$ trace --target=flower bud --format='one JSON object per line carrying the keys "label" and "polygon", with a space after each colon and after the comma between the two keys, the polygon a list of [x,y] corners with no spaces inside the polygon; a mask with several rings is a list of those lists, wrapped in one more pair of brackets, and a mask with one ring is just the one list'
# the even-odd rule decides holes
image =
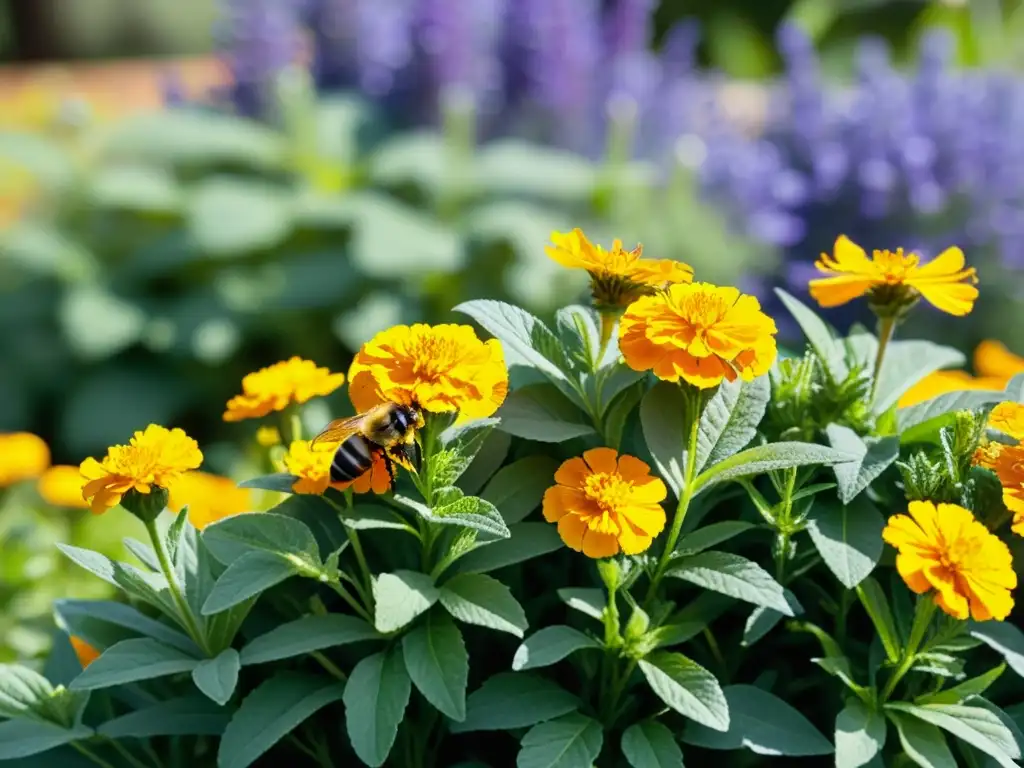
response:
{"label": "flower bud", "polygon": [[120,505],[143,522],[148,524],[157,518],[167,505],[169,492],[164,488],[153,485],[150,493],[142,493],[134,489],[129,490],[121,499]]}

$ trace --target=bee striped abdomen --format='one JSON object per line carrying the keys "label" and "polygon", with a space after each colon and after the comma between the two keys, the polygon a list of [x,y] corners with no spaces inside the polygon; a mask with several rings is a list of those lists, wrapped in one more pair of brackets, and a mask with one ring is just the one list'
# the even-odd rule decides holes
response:
{"label": "bee striped abdomen", "polygon": [[372,464],[372,457],[370,443],[360,435],[353,435],[339,445],[334,455],[330,469],[330,478],[333,483],[349,482],[361,476]]}

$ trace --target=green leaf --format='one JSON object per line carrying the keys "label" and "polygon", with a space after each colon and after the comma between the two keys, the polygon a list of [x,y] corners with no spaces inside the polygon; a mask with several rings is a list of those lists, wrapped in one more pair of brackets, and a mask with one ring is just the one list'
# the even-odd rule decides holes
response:
{"label": "green leaf", "polygon": [[1018,627],[1006,622],[987,621],[983,622],[970,622],[969,627],[970,635],[984,643],[1002,655],[1006,662],[1019,676],[1024,677],[1024,633]]}
{"label": "green leaf", "polygon": [[779,442],[757,446],[737,453],[700,473],[694,481],[695,495],[719,483],[736,478],[787,468],[814,465],[835,465],[856,460],[856,456],[821,445],[799,442]]}
{"label": "green leaf", "polygon": [[655,720],[645,720],[628,727],[622,735],[621,745],[622,751],[632,768],[683,768],[683,755],[671,731],[665,726]]}
{"label": "green leaf", "polygon": [[93,551],[57,542],[57,548],[78,565],[110,584],[119,587],[128,594],[149,604],[172,616],[176,615],[176,610],[170,598],[167,582],[162,575],[143,572],[131,565],[113,560]]}
{"label": "green leaf", "polygon": [[758,605],[772,608],[788,616],[794,615],[784,595],[783,587],[758,565],[742,557],[725,552],[707,551],[696,555],[683,557],[673,561],[665,575],[684,580],[710,590]]}
{"label": "green leaf", "polygon": [[448,717],[456,721],[464,721],[466,714],[466,691],[469,668],[469,660],[460,630],[446,613],[435,611],[428,613],[425,621],[402,638],[402,650],[406,670],[414,685],[433,706]]}
{"label": "green leaf", "polygon": [[13,718],[28,714],[36,710],[39,704],[49,699],[53,693],[53,686],[45,677],[26,667],[16,664],[0,664],[0,716]]}
{"label": "green leaf", "polygon": [[952,422],[956,411],[971,410],[994,406],[1005,399],[1004,393],[997,391],[969,390],[943,394],[929,400],[899,409],[896,414],[901,443],[905,444],[932,439],[940,427]]}
{"label": "green leaf", "polygon": [[837,384],[844,382],[849,374],[849,370],[846,364],[844,349],[831,328],[811,309],[784,290],[776,288],[775,292],[802,329],[809,343],[821,360],[832,382]]}
{"label": "green leaf", "polygon": [[685,396],[679,386],[664,382],[659,382],[643,396],[640,407],[640,419],[645,441],[660,475],[677,497],[681,496],[684,479],[687,446],[686,415],[689,409]]}
{"label": "green leaf", "polygon": [[378,653],[361,660],[352,671],[344,693],[347,732],[353,748],[360,760],[373,768],[383,764],[391,750],[411,694],[411,684],[401,654],[396,647],[386,653]]}
{"label": "green leaf", "polygon": [[105,722],[96,729],[101,734],[113,739],[128,738],[147,738],[155,736],[198,735],[221,735],[233,713],[222,708],[204,695],[190,694],[182,697],[164,700]]}
{"label": "green leaf", "polygon": [[857,587],[857,593],[861,602],[871,619],[886,652],[888,659],[893,663],[899,662],[901,643],[892,613],[884,592],[876,580],[870,576],[861,581]]}
{"label": "green leaf", "polygon": [[561,588],[557,590],[558,597],[569,607],[602,622],[605,603],[605,598],[603,590],[596,588]]}
{"label": "green leaf", "polygon": [[989,755],[1005,768],[1016,768],[1014,760],[1022,757],[1013,734],[997,715],[982,707],[941,704],[932,704],[920,706],[902,702],[889,702],[885,708],[909,715],[946,731]]}
{"label": "green leaf", "polygon": [[675,553],[682,555],[689,555],[696,554],[726,541],[744,532],[757,528],[752,524],[740,521],[723,521],[705,526],[683,536],[676,548]]}
{"label": "green leaf", "polygon": [[305,524],[294,518],[271,512],[237,514],[214,523],[203,529],[202,540],[214,557],[226,565],[253,551],[269,552],[291,561],[299,568],[307,567],[318,571],[321,565],[318,546],[314,534]]}
{"label": "green leaf", "polygon": [[199,663],[192,671],[192,678],[197,688],[209,698],[220,705],[226,704],[233,694],[237,684],[240,667],[239,653],[232,648],[228,648],[221,652],[214,659],[206,659]]}
{"label": "green leaf", "polygon": [[597,721],[578,713],[570,713],[559,718],[535,725],[523,737],[516,764],[517,768],[589,768],[600,753],[603,742],[603,728]]}
{"label": "green leaf", "polygon": [[1002,663],[982,674],[959,683],[947,689],[934,693],[918,696],[915,700],[915,704],[927,704],[931,703],[948,704],[959,704],[973,697],[982,695],[1002,674],[1006,668],[1006,663]]}
{"label": "green leaf", "polygon": [[652,690],[668,706],[683,715],[714,730],[726,732],[730,725],[730,713],[728,704],[719,683],[713,675],[695,662],[679,653],[658,651],[639,661],[640,668]]}
{"label": "green leaf", "polygon": [[879,755],[885,745],[887,729],[885,719],[879,712],[871,710],[860,699],[850,699],[836,718],[835,733],[836,768],[858,768],[867,765]]}
{"label": "green leaf", "polygon": [[556,527],[546,523],[527,522],[509,525],[510,538],[481,544],[459,559],[456,568],[457,572],[472,573],[484,573],[529,560],[562,548],[563,544],[557,533]]}
{"label": "green leaf", "polygon": [[575,710],[579,704],[578,699],[567,691],[547,679],[532,673],[501,673],[490,678],[468,697],[466,719],[462,722],[450,724],[450,730],[454,733],[494,730],[510,730],[528,727],[566,714]]}
{"label": "green leaf", "polygon": [[808,523],[807,529],[811,539],[826,565],[846,588],[853,589],[870,574],[880,559],[883,549],[882,531],[886,523],[875,506],[865,497],[858,497],[847,506],[827,504],[813,511]]}
{"label": "green leaf", "polygon": [[285,736],[322,708],[341,699],[346,689],[333,678],[288,672],[280,672],[263,682],[244,699],[225,729],[219,745],[217,764],[219,768],[247,768]]}
{"label": "green leaf", "polygon": [[439,592],[429,575],[407,570],[402,570],[392,573],[381,574],[373,580],[373,593],[375,605],[374,623],[377,631],[387,633],[400,629],[428,610],[438,600]]}
{"label": "green leaf", "polygon": [[151,638],[135,638],[121,641],[107,649],[72,681],[69,687],[73,690],[93,690],[136,681],[145,680],[191,671],[199,664],[200,660],[177,649],[163,644]]}
{"label": "green leaf", "polygon": [[438,489],[438,494],[442,498],[446,495],[455,496],[454,500],[432,509],[412,499],[399,495],[394,496],[395,501],[413,510],[426,520],[443,525],[450,525],[474,529],[498,538],[507,539],[510,535],[507,525],[495,507],[489,502],[475,496],[460,496],[461,490],[455,487]]}
{"label": "green leaf", "polygon": [[915,763],[922,768],[957,768],[957,762],[946,742],[945,736],[940,729],[933,725],[895,711],[888,711],[888,716],[896,726],[901,746],[905,754]]}
{"label": "green leaf", "polygon": [[287,473],[274,473],[266,475],[260,476],[243,481],[238,483],[238,487],[287,493],[294,493],[293,486],[298,477]]}
{"label": "green leaf", "polygon": [[248,178],[243,181],[222,177],[211,177],[200,183],[187,198],[186,224],[189,232],[198,247],[205,253],[215,257],[229,257],[270,249],[281,244],[292,233],[293,215],[288,194],[283,189]]}
{"label": "green leaf", "polygon": [[[751,612],[745,624],[741,646],[749,647],[765,636],[785,615],[771,608],[758,606]],[[803,608],[795,596],[788,589],[784,589],[784,597],[794,616],[803,613]]]}
{"label": "green leaf", "polygon": [[69,729],[58,725],[20,717],[0,723],[0,760],[10,760],[29,757],[74,741],[88,739],[93,733],[92,729],[81,725]]}
{"label": "green leaf", "polygon": [[872,412],[877,416],[883,414],[896,404],[901,396],[915,384],[930,374],[941,369],[961,367],[966,363],[965,356],[959,350],[924,340],[904,340],[889,343],[876,387],[876,392]]}
{"label": "green leaf", "polygon": [[562,392],[551,384],[539,383],[525,386],[509,394],[497,414],[501,420],[499,429],[516,437],[550,443],[557,443],[592,434],[594,430],[577,406],[570,402]]}
{"label": "green leaf", "polygon": [[[724,688],[724,699],[728,707],[727,729],[712,729],[688,722],[682,738],[686,743],[713,749],[728,750],[744,748],[761,755],[799,757],[832,754],[833,746],[802,714],[777,696],[751,685],[734,685]],[[725,730],[721,734],[715,730]]]}
{"label": "green leaf", "polygon": [[521,638],[528,625],[522,608],[504,584],[484,574],[472,573],[463,573],[455,575],[440,588],[440,602],[455,618],[466,623],[479,625],[513,634]]}
{"label": "green leaf", "polygon": [[217,580],[202,607],[201,612],[204,616],[217,614],[261,594],[266,590],[299,573],[299,569],[291,562],[274,553],[263,551],[249,551],[230,563],[227,568]]}
{"label": "green leaf", "polygon": [[600,648],[600,644],[590,636],[568,626],[556,625],[541,629],[523,642],[517,650],[512,662],[512,668],[516,671],[549,666],[567,657],[578,650]]}
{"label": "green leaf", "polygon": [[59,625],[70,634],[76,636],[97,647],[106,647],[120,640],[139,635],[148,636],[189,653],[199,652],[194,643],[184,634],[166,624],[146,616],[127,604],[113,601],[61,599],[54,601],[54,614]]}
{"label": "green leaf", "polygon": [[343,524],[346,528],[357,531],[368,530],[395,530],[408,532],[409,526],[402,518],[400,514],[386,506],[361,502],[357,500],[355,506],[338,513]]}
{"label": "green leaf", "polygon": [[847,427],[836,424],[831,424],[825,429],[832,448],[858,457],[856,461],[835,465],[834,470],[837,481],[839,498],[844,504],[848,504],[899,458],[900,440],[895,436],[863,439],[855,432]]}
{"label": "green leaf", "polygon": [[179,212],[183,198],[182,191],[173,176],[162,169],[151,167],[111,167],[97,169],[88,181],[89,185],[88,193],[92,203],[95,207],[128,211],[137,214],[175,214]]}
{"label": "green leaf", "polygon": [[507,138],[488,143],[476,156],[475,177],[482,193],[499,198],[537,198],[559,204],[582,204],[591,198],[599,178],[598,170],[593,161],[565,150],[547,147],[515,138]]}
{"label": "green leaf", "polygon": [[519,460],[500,469],[483,490],[481,497],[495,506],[507,524],[519,523],[541,505],[544,493],[554,482],[553,477],[560,464],[550,456],[534,455]]}
{"label": "green leaf", "polygon": [[696,464],[697,471],[723,460],[746,447],[753,439],[766,410],[770,395],[769,377],[765,375],[748,382],[738,379],[733,382],[723,381],[702,411],[699,428]]}
{"label": "green leaf", "polygon": [[242,665],[260,664],[301,655],[332,647],[378,638],[376,630],[363,620],[356,617],[342,614],[326,614],[322,615],[309,615],[278,626],[268,632],[253,639],[240,650],[240,660]]}
{"label": "green leaf", "polygon": [[457,485],[468,495],[477,494],[495,474],[506,458],[512,440],[511,436],[498,430],[489,430],[473,460],[457,481]]}

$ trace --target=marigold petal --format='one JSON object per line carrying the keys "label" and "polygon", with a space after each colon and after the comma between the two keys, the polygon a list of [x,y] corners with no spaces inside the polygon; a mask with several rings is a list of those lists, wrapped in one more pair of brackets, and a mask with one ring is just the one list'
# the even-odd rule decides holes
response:
{"label": "marigold petal", "polygon": [[654,537],[661,533],[666,523],[666,515],[663,508],[655,504],[649,505],[632,504],[619,510],[619,515],[627,520],[638,531],[650,537]]}
{"label": "marigold petal", "polygon": [[979,344],[975,351],[973,358],[974,367],[979,376],[990,377],[1005,381],[1024,371],[1024,358],[1013,353],[1001,342],[993,340],[985,340]]}
{"label": "marigold petal", "polygon": [[554,481],[560,485],[575,488],[581,487],[592,472],[582,457],[574,457],[563,462],[554,475]]}
{"label": "marigold petal", "polygon": [[923,573],[924,566],[928,562],[910,554],[901,552],[897,555],[896,562],[897,571],[908,587],[917,594],[922,594],[930,590],[932,586]]}
{"label": "marigold petal", "polygon": [[949,615],[961,620],[966,620],[970,614],[969,602],[967,597],[953,590],[951,585],[944,589],[936,589],[934,600],[941,610]]}
{"label": "marigold petal", "polygon": [[876,285],[878,281],[872,278],[865,278],[859,275],[844,275],[825,278],[817,278],[809,281],[809,293],[821,307],[828,308],[840,306],[863,296]]}
{"label": "marigold petal", "polygon": [[618,544],[624,554],[629,555],[635,555],[646,551],[650,546],[653,540],[651,536],[644,535],[642,531],[632,526],[627,524],[620,533],[618,539]]}
{"label": "marigold petal", "polygon": [[582,550],[585,555],[591,558],[596,559],[611,557],[617,554],[620,550],[618,537],[614,534],[597,532],[591,529],[586,529],[582,542]]}
{"label": "marigold petal", "polygon": [[997,405],[990,414],[988,422],[989,426],[1017,440],[1024,440],[1024,404],[1013,402],[1004,402]]}
{"label": "marigold petal", "polygon": [[618,454],[614,449],[605,447],[597,447],[584,452],[583,459],[593,472],[613,474],[617,472]]}
{"label": "marigold petal", "polygon": [[837,266],[837,271],[851,272],[865,274],[874,274],[874,265],[864,249],[844,235],[838,235],[833,247],[833,258]]}
{"label": "marigold petal", "polygon": [[918,290],[924,299],[941,311],[954,316],[963,316],[970,313],[978,296],[978,290],[975,286],[964,283],[923,283],[914,279],[907,282]]}
{"label": "marigold petal", "polygon": [[624,454],[618,457],[617,472],[626,480],[636,483],[641,483],[650,480],[650,466],[634,456]]}
{"label": "marigold petal", "polygon": [[577,515],[573,514],[566,514],[559,518],[557,529],[560,536],[565,544],[572,549],[579,552],[583,552],[583,542],[588,529],[586,522]]}
{"label": "marigold petal", "polygon": [[936,279],[960,278],[960,273],[964,271],[966,260],[963,251],[958,247],[953,246],[948,248],[929,262],[918,267],[915,272],[915,278]]}

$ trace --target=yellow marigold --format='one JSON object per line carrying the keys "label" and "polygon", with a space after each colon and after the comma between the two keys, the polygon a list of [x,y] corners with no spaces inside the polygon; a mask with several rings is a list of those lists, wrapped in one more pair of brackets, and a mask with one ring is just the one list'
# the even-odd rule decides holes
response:
{"label": "yellow marigold", "polygon": [[1004,381],[987,377],[974,377],[965,371],[957,370],[943,370],[934,372],[926,376],[905,392],[898,401],[898,408],[907,407],[952,392],[966,390],[991,390],[998,391],[1004,389]]}
{"label": "yellow marigold", "polygon": [[283,460],[286,471],[298,478],[292,485],[294,493],[320,495],[330,487],[341,490],[351,487],[354,492],[382,494],[390,489],[390,478],[383,456],[379,451],[375,452],[372,467],[353,481],[342,483],[330,483],[330,468],[337,444],[319,444],[315,450],[311,446],[310,441],[298,440],[292,442]]}
{"label": "yellow marigold", "polygon": [[725,379],[732,381],[738,377],[750,380],[767,372],[776,357],[775,322],[762,312],[758,300],[732,287],[720,287],[705,283],[673,285],[664,293],[639,298],[624,313],[619,326],[619,347],[628,366],[637,371],[652,370],[658,378],[668,381],[684,380],[700,388],[715,387]]}
{"label": "yellow marigold", "polygon": [[201,530],[210,524],[230,516],[250,511],[254,509],[252,493],[250,489],[238,487],[234,481],[225,477],[198,471],[184,473],[171,487],[167,507],[176,514],[187,506],[189,520],[194,527]]}
{"label": "yellow marigold", "polygon": [[356,410],[363,411],[387,401],[416,406],[431,412],[458,412],[462,418],[481,418],[493,415],[507,396],[508,374],[500,342],[495,339],[481,341],[470,326],[450,324],[435,325],[417,324],[411,326],[399,325],[379,333],[362,347],[355,357],[349,372],[349,393]]}
{"label": "yellow marigold", "polygon": [[86,482],[83,488],[83,498],[89,502],[92,512],[99,514],[120,503],[124,495],[132,490],[142,494],[149,494],[154,487],[167,489],[187,471],[197,468],[202,462],[202,456],[197,443],[178,427],[170,430],[152,423],[143,431],[135,432],[128,445],[112,446],[101,462],[91,457],[82,462],[80,470]]}
{"label": "yellow marigold", "polygon": [[915,500],[909,504],[909,515],[900,514],[890,517],[882,538],[898,550],[896,561],[897,570],[910,589],[920,595],[935,589],[934,599],[937,605],[949,615],[962,620],[971,617],[976,620],[1006,619],[1014,604],[1011,592],[1017,584],[1010,551],[1006,544],[975,519],[970,511],[957,505]]}
{"label": "yellow marigold", "polygon": [[979,375],[1006,382],[1014,376],[1020,373],[1024,373],[1024,358],[1013,353],[1001,342],[993,340],[985,340],[978,345],[973,356],[974,367]]}
{"label": "yellow marigold", "polygon": [[0,488],[6,487],[23,480],[39,477],[49,467],[51,458],[48,446],[39,436],[25,432],[0,434]]}
{"label": "yellow marigold", "polygon": [[317,367],[315,363],[295,356],[286,361],[280,362],[245,376],[242,382],[243,393],[229,400],[223,417],[225,421],[238,421],[251,418],[259,418],[275,411],[281,411],[293,404],[302,404],[315,397],[330,394],[344,383],[344,374],[331,372],[326,368]]}
{"label": "yellow marigold", "polygon": [[87,667],[100,656],[100,651],[84,640],[74,635],[70,635],[69,638],[70,643],[83,669]]}
{"label": "yellow marigold", "polygon": [[48,504],[59,507],[78,508],[86,508],[90,506],[83,497],[83,489],[85,480],[77,466],[57,465],[46,470],[40,477],[37,483],[37,489],[40,495]]}
{"label": "yellow marigold", "polygon": [[640,296],[677,283],[690,283],[693,277],[693,268],[678,261],[667,259],[642,259],[642,244],[631,250],[624,250],[621,240],[615,239],[610,251],[593,243],[577,228],[568,233],[552,232],[551,239],[553,244],[544,248],[550,258],[565,267],[585,269],[591,277],[591,288],[595,303],[600,307],[624,307]]}
{"label": "yellow marigold", "polygon": [[557,522],[559,535],[569,547],[593,558],[611,557],[621,551],[626,554],[635,554],[645,551],[665,526],[666,516],[661,504],[668,494],[664,483],[651,475],[647,464],[629,455],[619,455],[612,448],[594,448],[563,463],[554,475],[556,485],[546,490],[543,500],[543,515],[548,522]]}
{"label": "yellow marigold", "polygon": [[1016,440],[1024,440],[1024,404],[1012,402],[1004,402],[997,405],[990,414],[988,424],[992,428],[997,430]]}
{"label": "yellow marigold", "polygon": [[965,267],[965,258],[961,249],[952,246],[923,266],[915,253],[905,254],[902,248],[895,251],[875,250],[870,260],[863,248],[841,235],[835,243],[833,255],[822,254],[815,266],[821,272],[831,276],[809,281],[810,294],[824,307],[835,307],[867,294],[874,307],[897,311],[921,297],[942,311],[955,316],[963,316],[970,312],[978,295],[976,269]]}
{"label": "yellow marigold", "polygon": [[279,430],[275,427],[271,426],[260,426],[256,433],[256,440],[259,445],[263,447],[272,447],[280,444],[282,440]]}
{"label": "yellow marigold", "polygon": [[1002,499],[1005,505],[1013,514],[1011,529],[1014,533],[1024,536],[1024,442],[1014,446],[992,442],[988,442],[979,447],[974,457],[974,463],[990,469],[996,474],[1003,489]]}

